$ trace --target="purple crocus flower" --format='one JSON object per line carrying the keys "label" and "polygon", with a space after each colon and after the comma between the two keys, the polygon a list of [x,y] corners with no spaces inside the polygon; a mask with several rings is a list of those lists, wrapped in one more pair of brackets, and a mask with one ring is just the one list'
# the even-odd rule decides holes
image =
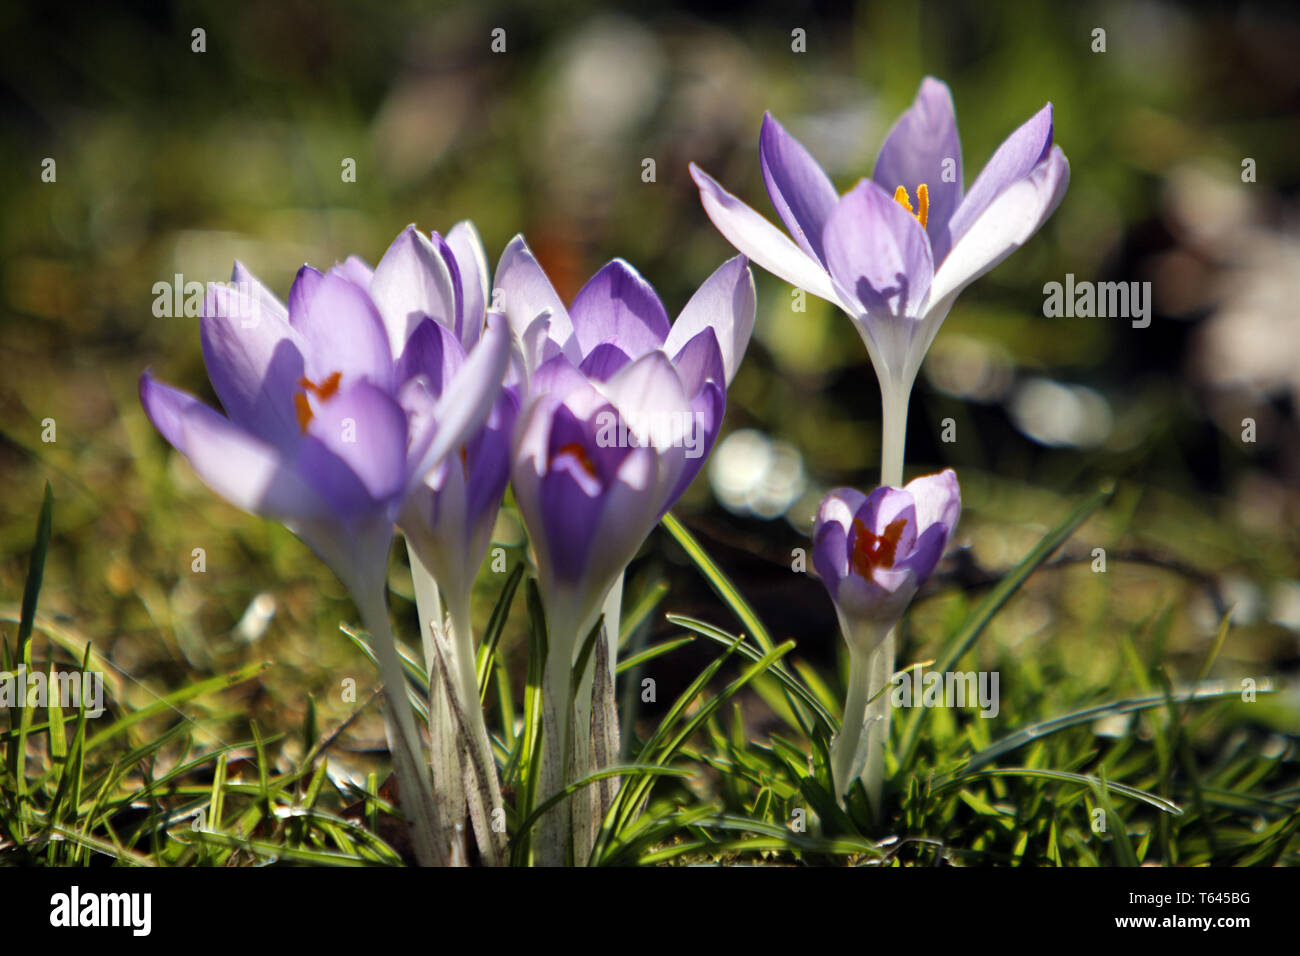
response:
{"label": "purple crocus flower", "polygon": [[1061,202],[1069,180],[1068,161],[1053,139],[1052,105],[1048,103],[1001,144],[967,192],[963,190],[962,159],[951,94],[942,81],[925,77],[913,104],[898,120],[884,143],[872,175],[841,197],[816,160],[768,113],[760,135],[760,161],[768,193],[789,233],[789,237],[695,166],[691,166],[707,214],[728,241],[766,270],[840,307],[853,318],[880,378],[888,423],[882,482],[893,485],[902,481],[902,437],[908,395],[924,355],[959,293],[1031,237]]}
{"label": "purple crocus flower", "polygon": [[292,287],[288,310],[241,264],[235,263],[231,286],[210,284],[200,325],[205,362],[213,387],[227,414],[223,416],[188,393],[159,382],[146,370],[140,382],[141,401],[150,420],[213,490],[246,511],[281,520],[325,561],[348,587],[374,640],[386,691],[390,693],[390,740],[422,863],[444,859],[434,833],[439,825],[427,777],[419,759],[419,739],[403,693],[404,685],[385,606],[387,558],[394,519],[409,494],[484,423],[496,402],[509,358],[510,337],[504,320],[494,319],[473,355],[461,365],[442,398],[415,415],[406,409],[422,378],[400,383],[381,297],[366,290],[372,279],[361,260],[351,259],[324,274],[304,266]]}
{"label": "purple crocus flower", "polygon": [[[512,473],[514,495],[532,542],[547,619],[549,645],[544,682],[546,705],[542,797],[558,792],[570,764],[565,756],[571,721],[585,729],[594,669],[588,666],[571,709],[572,670],[579,645],[595,623],[606,600],[646,537],[699,471],[716,438],[725,407],[725,392],[746,350],[756,314],[753,280],[744,256],[726,262],[701,286],[672,325],[655,291],[629,264],[618,258],[601,269],[566,308],[520,236],[504,251],[495,281],[517,339],[527,384]],[[564,861],[568,825],[566,815],[553,811],[542,823],[540,860],[552,865]],[[582,858],[591,808],[575,802],[577,858]],[[586,733],[574,735],[574,764],[580,776],[589,769]],[[613,666],[617,627],[605,631]]]}
{"label": "purple crocus flower", "polygon": [[916,478],[902,488],[880,487],[868,496],[850,488],[833,489],[820,503],[813,531],[813,563],[831,597],[850,656],[849,688],[841,731],[832,748],[832,768],[838,791],[845,794],[865,762],[863,724],[871,688],[885,686],[891,674],[870,675],[871,662],[879,659],[876,650],[902,616],[917,591],[932,572],[951,537],[960,513],[960,492],[955,472],[949,469],[938,474]]}
{"label": "purple crocus flower", "polygon": [[540,581],[553,621],[578,630],[591,627],[605,594],[657,522],[685,490],[704,463],[722,422],[726,392],[748,345],[756,310],[752,276],[743,255],[731,259],[709,276],[672,325],[654,289],[626,262],[617,258],[598,271],[566,309],[524,241],[518,236],[504,251],[495,282],[520,346],[528,381],[513,475],[515,494],[536,551]]}

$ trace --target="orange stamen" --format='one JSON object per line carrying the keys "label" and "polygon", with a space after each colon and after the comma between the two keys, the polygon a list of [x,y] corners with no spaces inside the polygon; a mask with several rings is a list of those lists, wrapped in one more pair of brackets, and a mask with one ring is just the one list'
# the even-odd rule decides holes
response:
{"label": "orange stamen", "polygon": [[865,579],[869,579],[875,569],[883,567],[889,568],[893,566],[900,537],[906,525],[906,518],[898,518],[887,525],[883,533],[878,536],[868,529],[861,519],[854,519],[852,527],[855,536],[852,551],[851,563],[854,571]]}
{"label": "orange stamen", "polygon": [[335,371],[327,377],[322,385],[317,385],[305,377],[299,378],[298,385],[305,391],[294,394],[293,398],[298,423],[301,431],[305,433],[314,414],[306,393],[314,394],[319,400],[323,401],[328,399],[338,392],[342,372]]}
{"label": "orange stamen", "polygon": [[907,191],[905,187],[901,185],[897,187],[893,198],[909,212],[915,216],[923,228],[927,226],[929,206],[928,186],[923,183],[917,186],[917,192],[918,208],[914,210]]}
{"label": "orange stamen", "polygon": [[581,444],[576,442],[572,442],[560,447],[552,458],[552,462],[556,458],[563,455],[569,455],[577,460],[586,473],[593,478],[598,478],[596,467]]}
{"label": "orange stamen", "polygon": [[307,397],[304,393],[298,392],[293,395],[293,400],[299,426],[301,432],[305,433],[313,416],[313,412]]}

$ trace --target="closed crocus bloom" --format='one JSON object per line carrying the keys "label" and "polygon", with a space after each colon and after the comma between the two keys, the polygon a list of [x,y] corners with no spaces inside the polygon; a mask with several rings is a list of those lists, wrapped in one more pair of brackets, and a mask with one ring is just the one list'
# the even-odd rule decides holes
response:
{"label": "closed crocus bloom", "polygon": [[1001,144],[967,192],[963,189],[962,158],[951,94],[946,84],[927,76],[912,105],[896,123],[883,146],[872,175],[841,197],[811,154],[768,113],[760,137],[760,161],[768,194],[789,232],[788,236],[692,165],[705,210],[724,237],[755,262],[789,282],[839,306],[854,320],[880,378],[887,430],[881,482],[900,484],[907,399],[924,355],[960,291],[1028,240],[1059,205],[1068,184],[1069,164],[1059,147],[1053,145],[1052,105],[1048,103]]}
{"label": "closed crocus bloom", "polygon": [[140,397],[150,420],[212,489],[242,509],[284,522],[332,568],[348,588],[375,643],[390,702],[390,740],[422,863],[442,860],[433,831],[438,824],[427,776],[419,761],[418,736],[402,691],[403,681],[385,605],[385,578],[394,519],[409,493],[486,421],[498,396],[509,355],[509,333],[499,318],[485,338],[489,344],[460,366],[447,398],[434,404],[422,418],[409,415],[396,390],[395,366],[384,322],[374,300],[356,280],[360,261],[350,260],[325,274],[304,269],[293,286],[288,310],[240,264],[235,264],[232,286],[210,285],[201,322],[202,347],[211,383],[227,414],[220,414],[191,395],[142,375]]}
{"label": "closed crocus bloom", "polygon": [[820,502],[813,533],[813,562],[833,602],[850,658],[849,686],[841,732],[832,747],[832,769],[839,794],[847,793],[865,763],[863,723],[867,708],[869,684],[879,687],[890,677],[870,682],[869,665],[878,646],[900,619],[916,593],[934,569],[952,535],[960,513],[960,492],[955,472],[950,469],[935,475],[918,477],[902,488],[880,487],[867,496],[851,488],[834,489]]}
{"label": "closed crocus bloom", "polygon": [[[512,475],[515,498],[532,542],[549,633],[545,690],[550,714],[545,737],[545,795],[559,790],[567,764],[563,755],[574,715],[569,706],[574,658],[628,564],[660,518],[673,505],[699,471],[716,438],[725,407],[725,392],[747,347],[756,309],[752,277],[742,256],[725,263],[702,285],[673,324],[654,290],[628,263],[616,259],[596,273],[566,309],[523,241],[518,237],[504,252],[495,280],[521,351],[527,381]],[[562,833],[556,834],[556,814],[543,823],[543,862],[563,862]],[[576,696],[577,727],[583,728],[590,706],[590,667]],[[586,769],[585,735],[574,737],[576,768]],[[617,628],[606,630],[611,675]]]}

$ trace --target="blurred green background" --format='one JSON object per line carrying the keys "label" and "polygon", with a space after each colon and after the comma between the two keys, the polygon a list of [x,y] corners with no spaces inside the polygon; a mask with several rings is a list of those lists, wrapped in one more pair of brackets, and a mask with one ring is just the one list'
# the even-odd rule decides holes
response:
{"label": "blurred green background", "polygon": [[[283,297],[303,261],[324,267],[355,252],[373,264],[408,221],[439,231],[472,217],[494,263],[512,234],[523,231],[567,300],[607,258],[625,256],[657,287],[671,315],[732,250],[706,220],[686,167],[692,159],[769,217],[756,148],[762,113],[769,108],[820,159],[842,192],[870,171],[883,136],[928,73],[953,88],[968,185],[996,145],[1048,99],[1073,176],[1064,203],[1038,236],[963,295],[937,339],[912,400],[907,473],[958,467],[966,504],[958,544],[912,616],[904,660],[924,659],[968,597],[1013,562],[1084,493],[1113,477],[1119,493],[991,628],[987,653],[1039,654],[1045,668],[1085,677],[1112,674],[1120,633],[1168,642],[1175,660],[1199,661],[1227,605],[1236,626],[1220,661],[1226,675],[1295,674],[1300,660],[1300,461],[1296,411],[1300,406],[1300,22],[1289,4],[1073,3],[651,4],[323,3],[193,3],[75,8],[13,3],[0,10],[5,121],[0,136],[0,313],[4,342],[0,394],[0,604],[15,618],[44,479],[58,499],[40,618],[70,646],[88,639],[125,674],[128,700],[260,657],[280,665],[231,694],[230,707],[277,729],[296,726],[312,693],[326,723],[348,712],[337,691],[344,675],[372,687],[374,675],[336,627],[354,614],[339,583],[285,530],[239,512],[206,491],[142,416],[135,389],[144,367],[215,402],[202,366],[196,317],[155,317],[155,282],[225,280],[236,257]],[[801,658],[829,667],[840,645],[820,584],[789,569],[820,495],[834,484],[874,485],[879,457],[878,389],[850,320],[815,298],[794,312],[789,286],[759,271],[756,337],[730,395],[723,443],[677,510],[760,608],[776,638],[796,637]],[[1042,285],[1081,279],[1152,282],[1155,314],[1145,330],[1115,318],[1044,318]],[[675,549],[657,533],[633,570],[631,592],[663,575],[675,585],[664,607],[730,623]],[[1260,711],[1278,729],[1300,730],[1295,683]],[[347,738],[356,751],[383,746],[373,708]],[[479,609],[484,616],[500,585],[485,571]],[[1107,573],[1091,571],[1094,547],[1107,548]],[[1256,442],[1242,442],[1243,418],[1256,421]],[[205,548],[206,572],[193,572],[193,548]],[[502,543],[518,546],[518,530],[504,520]],[[409,592],[395,552],[393,589]],[[393,601],[410,637],[413,609]],[[1244,159],[1254,159],[1257,182],[1242,182]],[[793,30],[805,30],[806,52],[792,51]],[[45,158],[55,160],[56,181],[41,181]]]}

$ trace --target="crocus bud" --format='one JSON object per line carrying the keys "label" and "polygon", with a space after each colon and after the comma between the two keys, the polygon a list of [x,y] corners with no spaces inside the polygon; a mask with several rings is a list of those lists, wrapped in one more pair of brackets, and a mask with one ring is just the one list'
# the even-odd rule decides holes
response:
{"label": "crocus bud", "polygon": [[[846,793],[867,762],[869,738],[863,728],[870,698],[889,678],[889,673],[871,675],[873,653],[901,618],[915,594],[934,569],[951,536],[960,514],[960,492],[955,472],[950,469],[934,475],[917,478],[902,488],[884,486],[867,495],[850,488],[833,489],[821,502],[814,527],[814,564],[832,599],[850,655],[849,685],[841,731],[832,746],[832,770],[838,794]],[[877,803],[879,794],[868,794]]]}
{"label": "crocus bud", "polygon": [[950,469],[936,475],[919,477],[902,488],[881,487],[868,496],[852,488],[833,489],[822,501],[815,521],[813,561],[836,607],[845,641],[853,648],[869,653],[901,617],[920,585],[929,577],[949,541],[960,512],[960,493],[956,473]]}

